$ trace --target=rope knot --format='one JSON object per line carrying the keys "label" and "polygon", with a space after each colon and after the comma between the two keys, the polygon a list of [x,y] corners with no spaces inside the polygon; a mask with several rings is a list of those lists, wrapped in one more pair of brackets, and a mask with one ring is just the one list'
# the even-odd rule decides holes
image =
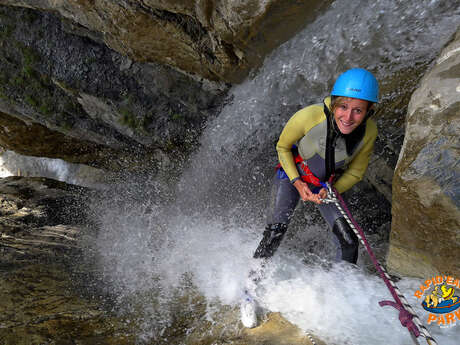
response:
{"label": "rope knot", "polygon": [[406,327],[415,337],[419,337],[420,333],[419,329],[418,328],[414,323],[412,320],[414,316],[401,305],[395,302],[386,300],[388,301],[380,301],[379,304],[381,307],[388,305],[393,307],[399,311],[399,319],[403,327]]}

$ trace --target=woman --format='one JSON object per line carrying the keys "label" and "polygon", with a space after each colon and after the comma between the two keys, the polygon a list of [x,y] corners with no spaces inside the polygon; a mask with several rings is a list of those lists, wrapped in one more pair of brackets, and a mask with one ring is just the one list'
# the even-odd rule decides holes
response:
{"label": "woman", "polygon": [[371,120],[373,104],[378,102],[378,84],[374,76],[365,69],[355,68],[340,75],[333,87],[331,97],[327,97],[322,104],[311,105],[294,114],[283,129],[276,147],[280,163],[274,178],[273,195],[266,229],[263,238],[254,254],[255,258],[270,258],[279,246],[287,229],[291,217],[299,199],[316,203],[323,217],[332,229],[335,236],[336,250],[336,261],[345,260],[355,264],[358,256],[358,239],[333,203],[322,204],[321,199],[327,198],[327,190],[321,187],[321,182],[330,180],[338,170],[343,171],[333,184],[339,193],[345,192],[362,179],[367,168],[377,134],[376,124]]}

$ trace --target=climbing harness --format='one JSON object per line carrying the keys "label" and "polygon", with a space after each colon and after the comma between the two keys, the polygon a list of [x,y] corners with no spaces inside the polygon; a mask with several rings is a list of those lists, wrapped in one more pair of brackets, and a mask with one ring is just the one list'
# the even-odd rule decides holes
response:
{"label": "climbing harness", "polygon": [[[297,166],[302,170],[303,174],[299,178],[306,183],[309,183],[319,187],[321,186],[321,181],[313,173],[298,152],[296,145],[293,145],[293,151],[294,161]],[[279,162],[275,168],[276,169],[278,178],[288,178],[288,177],[284,170]]]}
{"label": "climbing harness", "polygon": [[414,342],[418,345],[417,337],[423,336],[429,345],[437,345],[436,342],[422,323],[411,306],[397,287],[383,266],[377,260],[369,244],[364,235],[363,231],[353,218],[343,199],[336,189],[327,182],[321,182],[322,186],[327,190],[328,194],[327,198],[320,200],[324,203],[334,203],[337,207],[367,251],[376,269],[385,283],[395,301],[380,301],[379,305],[383,307],[388,305],[396,308],[399,312],[399,319],[402,325],[408,329]]}

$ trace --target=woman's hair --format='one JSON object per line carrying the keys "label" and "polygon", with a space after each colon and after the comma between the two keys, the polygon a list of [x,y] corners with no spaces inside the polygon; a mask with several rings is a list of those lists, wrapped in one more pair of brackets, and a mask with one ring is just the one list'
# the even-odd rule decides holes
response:
{"label": "woman's hair", "polygon": [[[331,96],[331,112],[334,113],[335,109],[347,99],[350,97],[340,96]],[[368,103],[366,111],[366,113],[370,110],[373,104],[373,102],[367,101]]]}

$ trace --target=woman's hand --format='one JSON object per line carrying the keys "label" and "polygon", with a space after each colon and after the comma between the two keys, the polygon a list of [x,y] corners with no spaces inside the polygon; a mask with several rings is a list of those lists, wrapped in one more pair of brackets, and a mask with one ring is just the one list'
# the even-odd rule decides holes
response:
{"label": "woman's hand", "polygon": [[317,204],[321,204],[321,199],[327,196],[327,192],[324,188],[320,190],[321,191],[317,194],[312,193],[307,184],[307,183],[303,182],[302,180],[298,179],[293,184],[299,193],[302,200],[305,201],[309,201],[313,202]]}
{"label": "woman's hand", "polygon": [[321,200],[322,199],[326,199],[328,195],[328,193],[326,189],[324,188],[322,188],[319,192],[318,194]]}

